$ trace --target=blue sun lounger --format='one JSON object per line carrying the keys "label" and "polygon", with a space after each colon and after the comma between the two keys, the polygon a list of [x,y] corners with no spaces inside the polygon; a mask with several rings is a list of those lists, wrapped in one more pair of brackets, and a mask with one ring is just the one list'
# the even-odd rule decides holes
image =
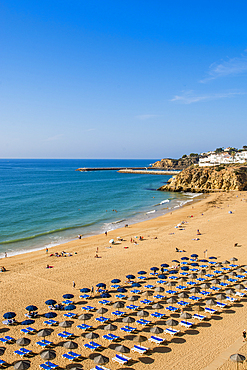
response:
{"label": "blue sun lounger", "polygon": [[58,365],[56,365],[48,361],[46,363],[42,364],[39,365],[39,367],[45,370],[49,370],[54,369],[58,367]]}
{"label": "blue sun lounger", "polygon": [[123,327],[119,329],[125,332],[128,332],[129,333],[137,329],[132,327],[126,326]]}
{"label": "blue sun lounger", "polygon": [[49,320],[47,320],[43,322],[44,324],[52,326],[53,325],[57,325],[58,323],[59,322],[51,319]]}
{"label": "blue sun lounger", "polygon": [[141,325],[145,326],[151,323],[152,322],[144,319],[139,319],[141,320],[138,320],[135,322]]}
{"label": "blue sun lounger", "polygon": [[78,358],[81,357],[81,354],[76,353],[72,351],[69,351],[68,354],[74,358]]}
{"label": "blue sun lounger", "polygon": [[120,311],[114,311],[113,313],[112,311],[112,315],[119,316],[117,317],[122,316],[125,314],[126,314],[126,312]]}
{"label": "blue sun lounger", "polygon": [[95,342],[92,341],[87,344],[84,344],[84,347],[93,351],[101,347],[101,345]]}
{"label": "blue sun lounger", "polygon": [[3,360],[0,359],[0,367],[5,366],[8,364]]}
{"label": "blue sun lounger", "polygon": [[4,338],[0,338],[0,341],[3,343],[10,343],[15,341],[15,339],[9,336],[5,336]]}
{"label": "blue sun lounger", "polygon": [[188,321],[182,320],[180,323],[180,325],[186,327],[186,328],[190,328],[195,324],[193,323]]}
{"label": "blue sun lounger", "polygon": [[205,312],[212,314],[213,314],[218,311],[216,309],[208,308],[210,307],[206,307],[204,308]]}
{"label": "blue sun lounger", "polygon": [[77,314],[75,313],[68,312],[70,313],[66,313],[62,316],[69,318],[76,318],[77,316]]}
{"label": "blue sun lounger", "polygon": [[159,344],[163,344],[161,343],[165,342],[165,339],[160,337],[155,336],[151,336],[148,340],[151,342],[153,342],[159,345]]}
{"label": "blue sun lounger", "polygon": [[107,335],[103,335],[103,338],[109,341],[113,341],[118,339],[120,337],[113,334],[105,334]]}
{"label": "blue sun lounger", "polygon": [[158,318],[162,318],[166,315],[158,312],[155,312],[150,315],[153,317]]}
{"label": "blue sun lounger", "polygon": [[69,355],[70,354],[63,354],[62,357],[71,361],[75,360],[74,359],[74,357]]}
{"label": "blue sun lounger", "polygon": [[140,301],[142,304],[149,305],[153,303],[153,301],[151,300],[145,299]]}
{"label": "blue sun lounger", "polygon": [[76,327],[82,330],[87,330],[91,328],[92,328],[92,326],[85,324],[81,324]]}
{"label": "blue sun lounger", "polygon": [[93,369],[90,370],[109,370],[109,369],[103,366],[96,365]]}
{"label": "blue sun lounger", "polygon": [[127,364],[131,359],[131,358],[121,355],[116,354],[114,358],[112,358],[112,361],[117,362],[122,365]]}
{"label": "blue sun lounger", "polygon": [[131,347],[131,351],[136,352],[138,352],[140,354],[145,354],[149,349],[149,348],[137,345],[133,345],[135,346],[132,348]]}
{"label": "blue sun lounger", "polygon": [[207,317],[202,315],[196,314],[195,315],[194,313],[193,318],[200,320],[200,321],[205,319]]}
{"label": "blue sun lounger", "polygon": [[96,320],[94,321],[97,321],[103,323],[110,320],[108,319],[110,318],[102,317],[98,317],[94,319]]}
{"label": "blue sun lounger", "polygon": [[81,309],[87,311],[92,311],[96,310],[96,308],[92,306],[84,306],[86,307],[82,307]]}
{"label": "blue sun lounger", "polygon": [[130,310],[135,310],[139,309],[139,306],[135,305],[131,304],[133,305],[129,305],[125,307]]}
{"label": "blue sun lounger", "polygon": [[90,298],[90,295],[86,294],[82,294],[84,295],[80,295],[79,298],[86,299]]}
{"label": "blue sun lounger", "polygon": [[35,343],[40,346],[45,348],[46,347],[52,344],[53,343],[47,340],[42,340]]}
{"label": "blue sun lounger", "polygon": [[180,331],[181,330],[177,330],[170,328],[166,328],[164,332],[173,336],[179,333]]}

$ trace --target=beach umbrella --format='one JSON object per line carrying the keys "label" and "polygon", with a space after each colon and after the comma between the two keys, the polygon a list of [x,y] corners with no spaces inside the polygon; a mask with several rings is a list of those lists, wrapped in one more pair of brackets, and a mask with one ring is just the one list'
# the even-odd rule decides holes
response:
{"label": "beach umbrella", "polygon": [[166,325],[174,327],[172,326],[176,326],[180,323],[178,321],[173,319],[170,319],[166,321]]}
{"label": "beach umbrella", "polygon": [[215,267],[223,267],[222,263],[219,262],[215,264]]}
{"label": "beach umbrella", "polygon": [[130,351],[130,349],[128,347],[121,345],[118,346],[117,347],[116,345],[115,350],[121,353],[129,353]]}
{"label": "beach umbrella", "polygon": [[225,292],[225,293],[230,295],[235,294],[235,290],[230,288],[231,289],[227,289]]}
{"label": "beach umbrella", "polygon": [[186,293],[184,292],[182,292],[178,294],[178,297],[181,298],[189,298],[189,295]]}
{"label": "beach umbrella", "polygon": [[120,301],[119,302],[115,302],[113,305],[114,308],[123,308],[124,307],[124,303]]}
{"label": "beach umbrella", "polygon": [[241,273],[246,271],[242,268],[238,268],[236,271],[238,272],[242,272]]}
{"label": "beach umbrella", "polygon": [[14,365],[14,369],[19,370],[25,370],[29,368],[30,366],[30,362],[25,360],[25,361],[22,360],[17,362]]}
{"label": "beach umbrella", "polygon": [[99,288],[105,288],[106,286],[106,284],[104,283],[99,283],[95,286]]}
{"label": "beach umbrella", "polygon": [[226,295],[223,293],[219,293],[221,294],[217,294],[216,297],[218,299],[221,301],[224,299],[226,299]]}
{"label": "beach umbrella", "polygon": [[206,259],[200,259],[199,262],[207,263],[209,261]]}
{"label": "beach umbrella", "polygon": [[84,337],[88,339],[95,339],[99,337],[99,334],[98,334],[94,332],[90,332],[85,334],[84,333]]}
{"label": "beach umbrella", "polygon": [[162,287],[156,287],[155,290],[157,292],[163,292],[166,290]]}
{"label": "beach umbrella", "polygon": [[141,317],[145,317],[149,316],[149,313],[146,311],[142,310],[137,312],[137,316]]}
{"label": "beach umbrella", "polygon": [[159,327],[155,326],[151,328],[150,327],[150,332],[154,333],[155,334],[159,334],[163,332],[163,329]]}
{"label": "beach umbrella", "polygon": [[146,337],[141,335],[138,335],[134,337],[133,340],[135,342],[136,342],[140,343],[145,341],[148,339]]}
{"label": "beach umbrella", "polygon": [[173,287],[177,284],[176,283],[172,281],[173,282],[169,282],[165,285],[169,287]]}
{"label": "beach umbrella", "polygon": [[211,306],[216,305],[216,301],[214,299],[210,299],[206,301],[206,305]]}
{"label": "beach umbrella", "polygon": [[94,358],[94,362],[97,364],[101,365],[105,364],[109,362],[109,358],[106,358],[108,357],[101,355],[96,356]]}
{"label": "beach umbrella", "polygon": [[226,260],[221,263],[223,264],[227,264],[231,263],[227,260]]}
{"label": "beach umbrella", "polygon": [[187,280],[187,278],[183,277],[180,278],[176,281],[182,282],[186,282]]}
{"label": "beach umbrella", "polygon": [[218,258],[214,256],[209,257],[208,259],[212,260],[216,260]]}
{"label": "beach umbrella", "polygon": [[126,299],[129,301],[136,301],[140,298],[137,296],[131,296]]}
{"label": "beach umbrella", "polygon": [[148,291],[148,290],[142,293],[143,298],[144,297],[149,297],[153,295],[153,292],[152,291]]}
{"label": "beach umbrella", "polygon": [[164,274],[160,274],[159,273],[158,278],[162,279],[166,279],[167,275]]}
{"label": "beach umbrella", "polygon": [[40,355],[42,359],[47,360],[51,360],[55,358],[56,356],[56,352],[52,350],[47,350],[43,351]]}
{"label": "beach umbrella", "polygon": [[157,303],[153,305],[152,306],[153,309],[159,309],[157,310],[164,308],[164,306],[159,303]]}
{"label": "beach umbrella", "polygon": [[27,319],[29,320],[23,320],[25,321],[21,322],[21,325],[31,325],[36,322],[34,321],[36,320]]}
{"label": "beach umbrella", "polygon": [[70,299],[74,298],[74,295],[72,294],[64,294],[63,297],[65,299]]}
{"label": "beach umbrella", "polygon": [[182,265],[181,270],[185,271],[189,271],[189,267],[187,266],[183,266]]}
{"label": "beach umbrella", "polygon": [[37,334],[39,337],[45,337],[50,335],[51,333],[52,332],[48,329],[44,329],[40,330]]}
{"label": "beach umbrella", "polygon": [[244,356],[240,354],[234,354],[230,356],[230,358],[233,362],[237,362],[237,370],[238,368],[238,363],[243,363],[245,360],[246,359],[245,356]]}
{"label": "beach umbrella", "polygon": [[227,275],[232,276],[237,276],[236,272],[232,271]]}
{"label": "beach umbrella", "polygon": [[206,273],[206,269],[200,269],[199,272],[200,275],[205,275]]}
{"label": "beach umbrella", "polygon": [[191,288],[189,292],[195,294],[200,293],[200,289],[198,287],[194,287],[192,288]]}
{"label": "beach umbrella", "polygon": [[26,310],[29,311],[36,311],[39,309],[34,305],[30,305],[26,307]]}
{"label": "beach umbrella", "polygon": [[215,279],[211,280],[212,285],[213,284],[217,284],[216,285],[220,284],[220,279]]}
{"label": "beach umbrella", "polygon": [[100,294],[101,298],[110,298],[111,296],[108,292],[104,292],[106,293],[102,293],[101,296]]}
{"label": "beach umbrella", "polygon": [[29,340],[31,339],[25,338],[21,338],[16,340],[16,344],[20,345],[18,346],[24,346],[22,347],[29,345],[31,341]]}
{"label": "beach umbrella", "polygon": [[60,327],[67,328],[72,326],[73,322],[74,321],[62,321],[64,322],[60,322],[59,325]]}
{"label": "beach umbrella", "polygon": [[47,312],[49,313],[46,313],[43,315],[47,318],[54,318],[58,315],[54,312]]}
{"label": "beach umbrella", "polygon": [[107,324],[109,325],[104,326],[104,330],[109,331],[113,331],[117,330],[117,326],[110,323],[111,324]]}
{"label": "beach umbrella", "polygon": [[193,258],[197,258],[199,256],[196,254],[191,254],[192,259]]}
{"label": "beach umbrella", "polygon": [[8,312],[6,313],[2,316],[6,319],[13,319],[16,315],[16,313],[12,312]]}
{"label": "beach umbrella", "polygon": [[239,260],[235,257],[233,257],[229,260],[232,261],[234,262]]}
{"label": "beach umbrella", "polygon": [[143,275],[147,274],[147,272],[145,271],[140,271],[136,274]]}
{"label": "beach umbrella", "polygon": [[192,279],[196,279],[197,278],[197,274],[195,273],[191,273],[193,274],[188,275],[188,278],[194,280]]}
{"label": "beach umbrella", "polygon": [[223,275],[219,276],[219,280],[220,279],[225,281],[229,279],[230,278],[226,275]]}
{"label": "beach umbrella", "polygon": [[107,309],[103,307],[102,307],[95,312],[99,314],[103,314],[109,311],[107,310],[109,309]]}
{"label": "beach umbrella", "polygon": [[128,292],[127,291],[127,289],[122,287],[118,288],[117,287],[117,292],[124,293]]}
{"label": "beach umbrella", "polygon": [[64,306],[63,310],[64,308],[64,310],[69,311],[76,309],[76,306],[71,304],[70,305]]}
{"label": "beach umbrella", "polygon": [[167,303],[177,303],[178,300],[174,297],[169,297],[171,298],[167,299]]}
{"label": "beach umbrella", "polygon": [[200,266],[198,265],[200,264],[193,262],[195,263],[191,263],[191,266],[196,267]]}
{"label": "beach umbrella", "polygon": [[177,274],[178,272],[178,270],[171,270],[170,269],[169,274],[174,275],[172,274]]}
{"label": "beach umbrella", "polygon": [[45,301],[45,304],[48,305],[52,305],[52,306],[56,304],[58,302],[52,299],[48,299],[50,300]]}
{"label": "beach umbrella", "polygon": [[79,290],[81,291],[80,292],[84,293],[88,293],[92,291],[88,288],[83,288]]}
{"label": "beach umbrella", "polygon": [[211,284],[209,283],[204,283],[200,285],[200,288],[205,289],[206,289],[210,288]]}
{"label": "beach umbrella", "polygon": [[191,314],[187,312],[183,312],[180,316],[181,318],[186,319],[191,319],[192,317],[192,315]]}
{"label": "beach umbrella", "polygon": [[187,257],[182,257],[181,260],[186,261],[190,259]]}
{"label": "beach umbrella", "polygon": [[67,349],[74,349],[78,348],[78,344],[76,342],[72,341],[68,341],[64,343],[63,342],[63,347]]}
{"label": "beach umbrella", "polygon": [[90,319],[91,317],[91,315],[87,314],[81,314],[78,318],[79,320],[83,320],[85,323],[85,321]]}
{"label": "beach umbrella", "polygon": [[141,284],[136,282],[134,283],[132,283],[131,287],[141,287]]}
{"label": "beach umbrella", "polygon": [[245,289],[245,286],[242,284],[238,284],[234,286],[234,288],[240,290]]}
{"label": "beach umbrella", "polygon": [[113,284],[117,284],[121,282],[121,280],[119,279],[114,279],[110,282]]}
{"label": "beach umbrella", "polygon": [[130,280],[135,279],[135,276],[131,274],[127,275],[126,278]]}
{"label": "beach umbrella", "polygon": [[129,316],[125,317],[122,319],[122,323],[123,322],[128,324],[128,328],[129,327],[129,323],[131,323],[135,321],[135,319]]}
{"label": "beach umbrella", "polygon": [[160,266],[164,268],[168,268],[169,266],[170,265],[165,263],[160,265]]}
{"label": "beach umbrella", "polygon": [[82,365],[76,364],[76,365],[70,368],[69,370],[83,370],[83,369]]}
{"label": "beach umbrella", "polygon": [[4,354],[5,350],[5,348],[0,348],[0,356],[2,356]]}

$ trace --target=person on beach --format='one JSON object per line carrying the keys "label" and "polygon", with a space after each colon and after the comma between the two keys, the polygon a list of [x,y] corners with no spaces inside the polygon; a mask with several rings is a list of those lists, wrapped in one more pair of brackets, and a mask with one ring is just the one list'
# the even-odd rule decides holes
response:
{"label": "person on beach", "polygon": [[243,336],[243,340],[245,343],[246,339],[246,331],[245,328],[242,334]]}
{"label": "person on beach", "polygon": [[46,253],[48,253],[48,248],[46,248]]}
{"label": "person on beach", "polygon": [[94,287],[92,285],[91,289],[91,293],[93,296],[94,292]]}
{"label": "person on beach", "polygon": [[105,231],[105,236],[107,236],[107,231]]}
{"label": "person on beach", "polygon": [[73,282],[72,284],[73,286],[74,289],[76,285],[74,281]]}
{"label": "person on beach", "polygon": [[5,252],[5,259],[7,256],[7,252]]}
{"label": "person on beach", "polygon": [[199,228],[197,231],[197,235],[201,235],[200,230],[199,232]]}

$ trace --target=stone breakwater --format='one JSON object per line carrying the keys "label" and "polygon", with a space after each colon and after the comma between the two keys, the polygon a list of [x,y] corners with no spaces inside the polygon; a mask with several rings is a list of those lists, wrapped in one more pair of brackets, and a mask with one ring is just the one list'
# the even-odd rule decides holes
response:
{"label": "stone breakwater", "polygon": [[234,165],[235,166],[219,167],[205,167],[191,166],[185,169],[177,175],[168,180],[167,184],[159,188],[158,190],[166,191],[183,192],[205,193],[217,191],[240,191],[247,190],[247,165],[238,166]]}

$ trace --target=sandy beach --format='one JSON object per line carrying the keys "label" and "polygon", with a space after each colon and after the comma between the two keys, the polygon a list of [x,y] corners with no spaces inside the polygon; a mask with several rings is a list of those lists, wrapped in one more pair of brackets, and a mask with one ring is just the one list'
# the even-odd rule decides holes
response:
{"label": "sandy beach", "polygon": [[[71,293],[75,295],[74,301],[77,307],[74,312],[80,314],[84,312],[80,309],[87,303],[97,308],[101,307],[97,299],[86,301],[79,298],[81,288],[94,286],[100,282],[105,282],[110,292],[110,281],[115,278],[121,279],[123,286],[128,273],[136,275],[139,270],[150,271],[150,267],[166,263],[173,266],[172,260],[196,253],[201,258],[216,256],[219,262],[236,256],[239,265],[247,265],[246,249],[247,245],[246,223],[247,211],[247,199],[246,192],[208,194],[204,199],[157,218],[127,227],[109,232],[107,236],[103,234],[74,241],[49,249],[48,253],[43,250],[1,259],[0,264],[8,270],[0,275],[1,293],[1,316],[4,312],[13,311],[17,313],[16,319],[19,323],[25,319],[25,307],[31,304],[38,306],[40,315],[49,311],[44,302],[51,297],[60,303],[63,299],[62,294]],[[96,315],[88,322],[100,336],[97,340],[105,349],[92,353],[82,346],[89,341],[76,326],[83,322],[76,319],[70,331],[76,334],[75,341],[80,345],[76,351],[85,358],[77,362],[83,364],[83,369],[88,370],[94,367],[93,357],[98,352],[110,358],[110,362],[104,366],[110,369],[175,369],[204,369],[230,346],[242,336],[243,329],[247,329],[246,307],[247,299],[243,299],[190,329],[178,326],[181,333],[173,338],[167,334],[160,334],[167,339],[166,345],[158,346],[147,341],[141,344],[153,350],[146,356],[131,352],[127,355],[134,360],[129,366],[120,366],[111,360],[115,355],[114,345],[101,338],[106,333],[101,325],[95,321]],[[64,329],[52,326],[53,332],[47,339],[51,340],[55,345],[54,349],[58,355],[53,361],[63,369],[72,367],[70,362],[62,358],[62,354],[68,352],[60,345],[62,340],[56,335]],[[104,316],[111,318],[118,327],[114,333],[125,340],[121,343],[130,348],[134,347],[133,335],[125,334],[118,329],[124,325],[110,313],[115,310],[112,306],[108,306],[109,311]],[[41,349],[35,343],[39,338],[35,335],[30,335],[31,343],[27,348],[38,354],[30,358],[32,369],[36,369],[43,361],[39,355]],[[23,337],[20,330],[23,326],[7,326],[0,324],[1,336],[9,335],[16,339]],[[0,345],[7,349],[1,358],[10,364],[19,359],[13,352],[20,347],[15,344]],[[42,323],[45,319],[41,315],[32,326],[38,330],[47,327]],[[227,361],[218,368],[223,370],[236,368],[237,364]],[[73,255],[69,257],[56,257],[49,254],[65,251]],[[58,321],[64,321],[63,311],[56,311]],[[119,235],[123,240],[111,246],[108,241],[113,238],[116,242]],[[148,329],[144,327],[142,335],[150,338],[151,334]],[[158,326],[166,329],[165,320],[158,322]],[[166,314],[178,320],[179,314]],[[183,221],[182,230],[174,227]],[[114,292],[110,300],[117,301]],[[187,251],[176,253],[175,248]],[[154,279],[147,281],[157,286]],[[132,237],[138,244],[130,243]],[[94,258],[98,247],[98,258]],[[245,346],[241,351],[247,353]],[[196,236],[199,228],[201,235]],[[77,286],[73,288],[73,280]],[[144,240],[138,240],[141,235]],[[52,268],[47,269],[48,263]]]}

